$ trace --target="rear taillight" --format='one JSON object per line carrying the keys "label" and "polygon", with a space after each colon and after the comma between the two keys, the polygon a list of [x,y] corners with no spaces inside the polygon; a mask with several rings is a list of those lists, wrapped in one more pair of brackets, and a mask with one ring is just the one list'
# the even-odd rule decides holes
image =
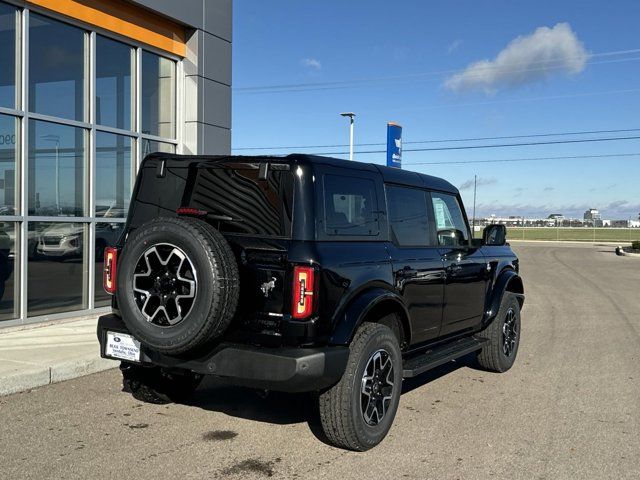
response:
{"label": "rear taillight", "polygon": [[118,252],[116,248],[111,247],[107,247],[104,252],[104,260],[103,283],[104,288],[106,292],[113,295],[116,289],[116,282],[117,254]]}
{"label": "rear taillight", "polygon": [[302,319],[308,317],[313,312],[314,304],[315,271],[312,267],[296,266],[293,273],[293,294],[292,317],[296,319]]}

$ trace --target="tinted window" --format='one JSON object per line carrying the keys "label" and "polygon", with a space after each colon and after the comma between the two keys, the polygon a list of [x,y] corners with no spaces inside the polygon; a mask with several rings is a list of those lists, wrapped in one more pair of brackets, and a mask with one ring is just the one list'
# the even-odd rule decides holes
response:
{"label": "tinted window", "polygon": [[176,65],[173,61],[143,50],[142,58],[141,110],[142,133],[170,138],[175,137],[175,101]]}
{"label": "tinted window", "polygon": [[449,246],[468,245],[469,234],[466,223],[460,207],[455,196],[438,193],[432,193],[432,198],[439,244]]}
{"label": "tinted window", "polygon": [[29,120],[29,126],[28,191],[29,199],[28,206],[30,215],[55,216],[82,216],[85,212],[86,201],[85,194],[85,160],[86,156],[85,141],[86,132],[84,129],[48,122]]}
{"label": "tinted window", "polygon": [[0,45],[2,45],[2,53],[0,56],[0,106],[11,108],[15,107],[16,92],[16,8],[0,2]]}
{"label": "tinted window", "polygon": [[266,179],[260,179],[259,164],[228,164],[213,168],[202,168],[198,170],[197,177],[189,206],[207,211],[210,215],[209,219],[224,233],[232,233],[280,237],[290,237],[291,231],[293,192],[293,177],[287,165],[270,165]]}
{"label": "tinted window", "polygon": [[387,195],[388,213],[392,238],[399,246],[425,246],[429,244],[429,230],[426,199],[424,191],[410,188],[387,186]]}
{"label": "tinted window", "polygon": [[18,133],[19,123],[15,117],[0,114],[0,215],[14,215],[16,203],[17,190],[17,163],[19,143]]}
{"label": "tinted window", "polygon": [[133,138],[104,132],[96,132],[96,153],[95,216],[100,217],[107,217],[114,218],[126,216],[131,194],[131,176],[133,148]]}
{"label": "tinted window", "polygon": [[85,104],[85,34],[83,30],[55,20],[32,13],[30,17],[29,58],[29,111],[38,113],[77,120],[84,120]]}
{"label": "tinted window", "polygon": [[375,190],[375,185],[372,180],[334,175],[324,175],[325,231],[327,235],[374,236],[379,234],[378,209]]}
{"label": "tinted window", "polygon": [[132,81],[131,75],[133,58],[133,49],[125,44],[97,35],[96,44],[96,123],[124,129],[131,129],[132,123],[131,93]]}

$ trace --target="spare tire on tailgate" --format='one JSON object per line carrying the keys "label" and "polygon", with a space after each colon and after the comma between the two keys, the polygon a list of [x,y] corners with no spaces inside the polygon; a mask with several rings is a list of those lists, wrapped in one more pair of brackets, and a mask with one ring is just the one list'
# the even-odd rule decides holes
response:
{"label": "spare tire on tailgate", "polygon": [[117,277],[118,284],[117,301],[123,320],[133,335],[151,349],[168,354],[178,354],[193,350],[221,336],[228,327],[234,315],[239,295],[239,278],[237,265],[229,244],[217,230],[202,220],[190,218],[160,217],[144,224],[129,234],[119,261]]}

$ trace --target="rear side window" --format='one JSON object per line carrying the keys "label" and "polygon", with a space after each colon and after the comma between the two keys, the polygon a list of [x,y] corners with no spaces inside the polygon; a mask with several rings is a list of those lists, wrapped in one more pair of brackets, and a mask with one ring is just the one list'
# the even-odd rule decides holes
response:
{"label": "rear side window", "polygon": [[469,240],[469,234],[465,220],[461,209],[455,196],[435,192],[431,194],[433,204],[438,240],[439,244],[445,246],[458,246],[467,245]]}
{"label": "rear side window", "polygon": [[392,238],[397,245],[402,246],[425,246],[429,245],[429,229],[426,196],[424,191],[417,189],[393,186],[387,186],[386,190],[387,194],[387,200],[389,221]]}
{"label": "rear side window", "polygon": [[222,233],[230,233],[289,238],[291,234],[293,199],[293,177],[288,165],[270,164],[267,173],[266,179],[260,178],[259,164],[239,163],[232,163],[207,168],[199,168],[188,206],[208,211],[212,215],[208,218]]}
{"label": "rear side window", "polygon": [[332,236],[375,236],[379,235],[378,209],[375,185],[373,180],[346,176],[342,176],[327,174],[323,176],[324,190],[325,234]]}

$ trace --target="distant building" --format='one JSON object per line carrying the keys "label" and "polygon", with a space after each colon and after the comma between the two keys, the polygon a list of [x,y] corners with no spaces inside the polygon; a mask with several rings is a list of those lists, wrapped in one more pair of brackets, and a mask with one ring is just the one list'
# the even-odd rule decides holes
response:
{"label": "distant building", "polygon": [[596,208],[591,208],[586,210],[583,217],[586,223],[595,226],[602,226],[602,218],[600,212]]}

